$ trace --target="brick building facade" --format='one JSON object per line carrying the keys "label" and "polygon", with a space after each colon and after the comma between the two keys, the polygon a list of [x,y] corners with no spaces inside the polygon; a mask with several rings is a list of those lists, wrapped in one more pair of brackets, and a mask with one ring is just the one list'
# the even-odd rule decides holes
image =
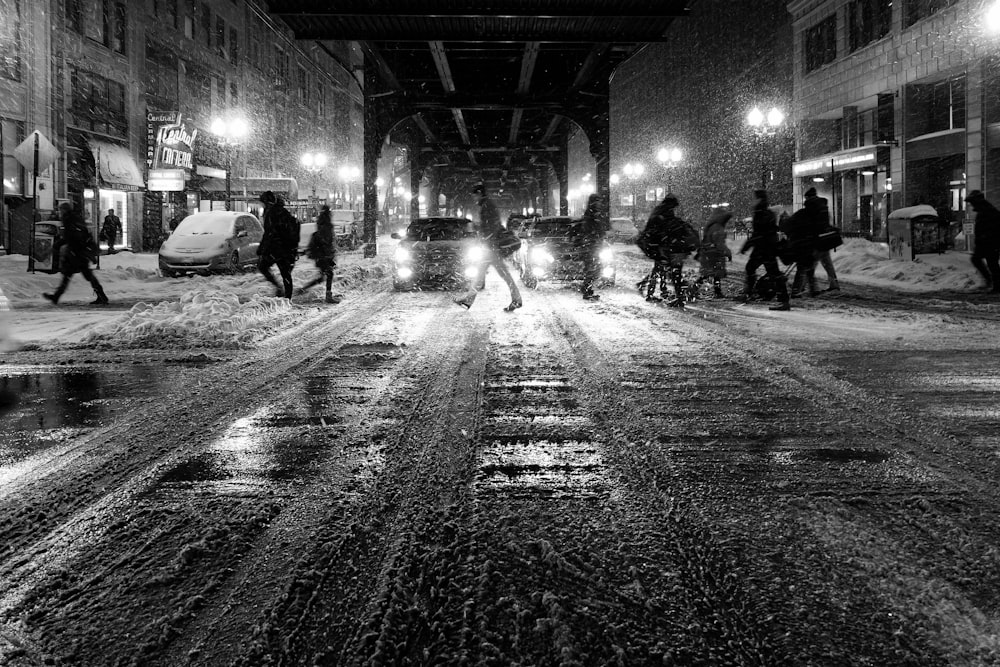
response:
{"label": "brick building facade", "polygon": [[797,154],[793,173],[796,202],[809,186],[830,199],[836,223],[844,229],[885,239],[887,214],[892,210],[917,204],[932,204],[940,214],[958,222],[964,220],[964,194],[971,189],[984,189],[988,196],[1000,197],[1000,65],[997,36],[989,34],[984,14],[993,2],[970,0],[798,0],[789,4],[794,33],[794,124],[797,130]]}
{"label": "brick building facade", "polygon": [[[99,222],[108,209],[116,209],[126,228],[120,243],[135,250],[154,250],[173,219],[194,211],[226,207],[225,176],[230,175],[231,207],[249,208],[262,187],[282,189],[290,200],[315,194],[343,206],[351,184],[337,181],[339,166],[361,166],[362,96],[355,70],[361,58],[350,43],[295,42],[287,28],[267,16],[263,3],[253,0],[0,0],[0,64],[0,122],[3,126],[4,210],[0,236],[12,252],[25,252],[35,193],[42,218],[62,200],[76,201],[91,220]],[[13,148],[36,129],[51,140],[61,155],[52,168],[41,174],[36,191],[29,174],[13,157]],[[212,134],[213,120],[245,119],[250,133],[233,147]],[[322,150],[329,158],[329,169],[316,176],[299,167],[302,153]],[[166,175],[174,180],[148,177]]]}

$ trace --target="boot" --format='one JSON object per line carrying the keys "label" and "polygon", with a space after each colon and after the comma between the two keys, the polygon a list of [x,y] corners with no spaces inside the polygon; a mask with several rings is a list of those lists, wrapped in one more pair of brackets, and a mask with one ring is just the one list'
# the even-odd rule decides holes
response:
{"label": "boot", "polygon": [[54,305],[57,305],[60,297],[59,293],[43,293],[43,297],[48,300]]}
{"label": "boot", "polygon": [[102,288],[98,287],[99,288],[95,288],[96,298],[90,305],[107,305],[109,302],[109,300]]}
{"label": "boot", "polygon": [[724,294],[721,287],[721,283],[715,282],[713,285],[713,294],[715,298],[724,298]]}
{"label": "boot", "polygon": [[340,302],[340,299],[334,296],[331,291],[327,291],[325,295],[325,303],[336,304]]}

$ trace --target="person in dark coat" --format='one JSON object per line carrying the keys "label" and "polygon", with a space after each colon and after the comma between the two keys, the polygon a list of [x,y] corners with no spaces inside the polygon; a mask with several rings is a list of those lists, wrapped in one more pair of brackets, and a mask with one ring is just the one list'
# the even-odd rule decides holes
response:
{"label": "person in dark coat", "polygon": [[[674,211],[679,205],[679,201],[673,194],[667,194],[662,202],[655,207],[637,240],[637,244],[654,263],[653,269],[648,277],[639,283],[640,288],[646,286],[646,300],[650,302],[658,302],[667,297],[666,288],[668,280],[672,283],[674,292],[673,298],[668,301],[668,305],[682,307],[684,303],[683,286],[683,262],[697,246],[697,234],[686,221],[676,216]],[[660,297],[653,295],[659,283]]]}
{"label": "person in dark coat", "polygon": [[94,289],[97,298],[90,305],[105,305],[110,302],[100,283],[90,268],[90,264],[97,261],[99,249],[81,214],[68,202],[62,202],[59,207],[62,225],[62,245],[60,263],[62,279],[54,293],[44,293],[42,296],[56,305],[68,286],[71,278],[76,273],[81,273]]}
{"label": "person in dark coat", "polygon": [[986,286],[991,292],[996,293],[1000,292],[1000,211],[993,204],[986,200],[984,194],[978,190],[970,191],[965,199],[976,214],[974,224],[974,233],[975,247],[970,261],[986,282]]}
{"label": "person in dark coat", "polygon": [[722,290],[721,281],[727,274],[726,263],[732,260],[732,252],[728,246],[726,225],[732,217],[732,213],[723,209],[717,209],[712,215],[703,231],[702,242],[697,255],[701,269],[698,281],[699,285],[706,281],[710,281],[713,287],[713,293],[716,298],[723,298],[724,294]]}
{"label": "person in dark coat", "polygon": [[[830,220],[828,200],[822,197],[818,197],[815,187],[810,187],[805,193],[805,201],[808,205],[814,199],[820,221],[819,228],[821,233],[834,229]],[[828,283],[827,292],[840,291],[839,283],[833,262],[830,250],[817,248],[815,252],[816,262],[822,266],[827,275]]]}
{"label": "person in dark coat", "polygon": [[108,254],[113,254],[116,252],[114,247],[119,233],[121,229],[121,220],[115,213],[114,209],[109,209],[107,217],[105,216],[101,230],[101,236],[108,246]]}
{"label": "person in dark coat", "polygon": [[309,289],[325,280],[326,284],[325,303],[339,303],[340,299],[332,294],[333,270],[336,266],[336,244],[334,235],[330,209],[329,205],[323,205],[316,222],[316,229],[311,238],[306,253],[309,258],[314,260],[319,273],[317,277],[299,289],[296,293],[301,295]]}
{"label": "person in dark coat", "polygon": [[810,297],[818,294],[815,276],[817,240],[819,235],[825,227],[822,205],[818,197],[805,199],[803,208],[796,211],[779,229],[787,235],[790,248],[790,252],[794,259],[796,269],[791,292],[791,297],[799,297],[807,285]]}
{"label": "person in dark coat", "polygon": [[479,291],[485,283],[485,272],[491,265],[509,287],[511,303],[502,310],[509,313],[523,306],[522,299],[518,288],[506,264],[500,245],[500,234],[504,229],[500,221],[500,216],[496,206],[487,194],[484,184],[478,184],[472,192],[477,195],[480,208],[479,234],[486,248],[486,258],[481,265],[479,277],[473,281],[473,286],[465,295],[454,300],[455,303],[469,309],[473,304]]}
{"label": "person in dark coat", "polygon": [[[276,295],[291,299],[293,294],[292,271],[298,251],[299,237],[299,223],[285,207],[283,199],[270,191],[265,191],[260,198],[265,207],[263,218],[263,235],[257,251],[259,257],[258,269],[265,279],[277,289]],[[271,272],[272,265],[277,265],[282,281],[280,285]]]}
{"label": "person in dark coat", "polygon": [[574,244],[582,256],[584,264],[584,278],[581,290],[584,300],[596,300],[600,298],[594,291],[594,284],[599,279],[600,265],[599,253],[603,245],[606,226],[603,221],[606,217],[601,195],[594,193],[589,196],[586,209],[581,219],[572,226],[571,235],[574,240]]}
{"label": "person in dark coat", "polygon": [[765,269],[765,274],[774,284],[779,304],[770,308],[774,310],[790,310],[790,300],[784,274],[779,267],[777,258],[778,244],[778,226],[776,214],[770,210],[766,190],[754,190],[755,199],[750,236],[739,251],[741,255],[751,249],[751,254],[746,266],[745,300],[753,299],[754,290],[757,279],[756,272],[762,265]]}

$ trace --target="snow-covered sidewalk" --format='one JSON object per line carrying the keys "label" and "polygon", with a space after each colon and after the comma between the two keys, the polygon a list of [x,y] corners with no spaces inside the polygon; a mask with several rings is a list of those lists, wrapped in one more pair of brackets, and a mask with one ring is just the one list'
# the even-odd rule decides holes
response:
{"label": "snow-covered sidewalk", "polygon": [[[85,345],[95,347],[214,347],[231,348],[253,346],[279,329],[310,316],[309,309],[324,307],[320,286],[290,303],[274,297],[272,289],[255,271],[242,274],[165,278],[159,275],[156,255],[125,252],[101,257],[101,267],[97,274],[113,304],[107,308],[87,306],[94,297],[89,285],[81,276],[75,276],[59,307],[53,307],[40,296],[58,285],[59,275],[28,272],[25,255],[0,256],[0,287],[11,301],[12,311],[8,317],[14,339],[27,346]],[[914,261],[890,260],[887,244],[849,238],[833,255],[837,275],[847,284],[887,287],[910,292],[975,291],[981,282],[964,250],[920,256]],[[342,253],[339,259],[337,291],[386,288],[395,242],[387,237],[379,240],[379,256],[366,259],[361,252]],[[628,279],[646,272],[648,261],[632,246],[617,245],[621,277]],[[748,256],[737,254],[744,239],[729,239],[735,260],[729,265],[731,277],[741,276]],[[312,261],[301,259],[294,270],[295,284],[302,284],[316,274]],[[821,287],[826,284],[825,273],[818,267],[817,274]]]}

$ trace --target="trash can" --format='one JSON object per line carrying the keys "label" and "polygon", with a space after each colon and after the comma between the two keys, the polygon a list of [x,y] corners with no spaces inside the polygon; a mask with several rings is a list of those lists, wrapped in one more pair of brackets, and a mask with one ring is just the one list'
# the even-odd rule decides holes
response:
{"label": "trash can", "polygon": [[55,273],[59,271],[59,223],[43,221],[35,223],[33,250],[34,267],[36,271]]}

